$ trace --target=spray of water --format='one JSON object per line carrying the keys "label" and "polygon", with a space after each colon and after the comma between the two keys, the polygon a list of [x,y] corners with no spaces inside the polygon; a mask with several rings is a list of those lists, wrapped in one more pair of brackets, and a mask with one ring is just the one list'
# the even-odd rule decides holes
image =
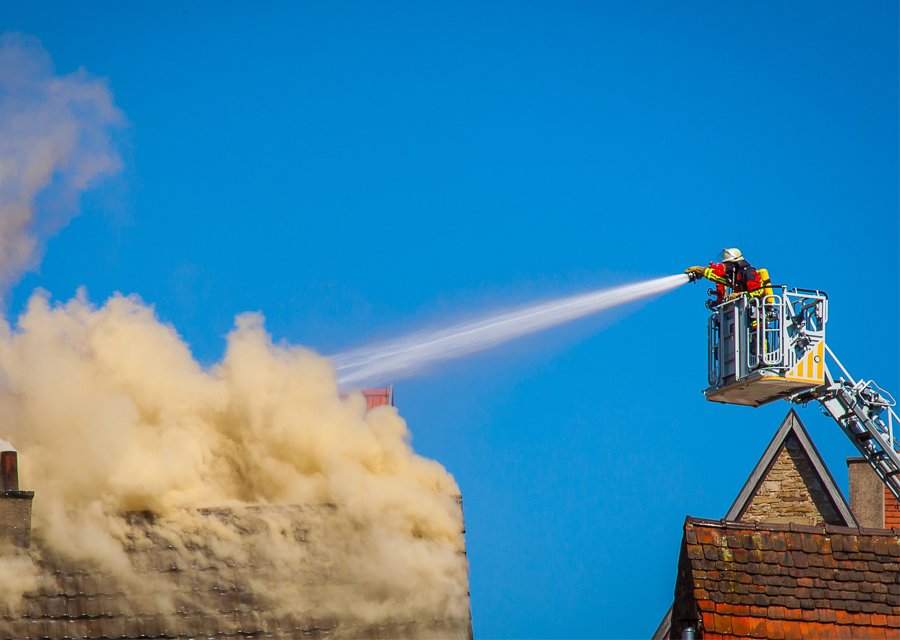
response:
{"label": "spray of water", "polygon": [[485,350],[511,340],[624,304],[665,293],[688,282],[688,276],[679,274],[563,298],[536,304],[435,330],[415,333],[390,341],[345,352],[332,358],[338,372],[340,384],[347,386],[380,383],[388,378],[395,380],[409,375],[431,364],[458,358]]}

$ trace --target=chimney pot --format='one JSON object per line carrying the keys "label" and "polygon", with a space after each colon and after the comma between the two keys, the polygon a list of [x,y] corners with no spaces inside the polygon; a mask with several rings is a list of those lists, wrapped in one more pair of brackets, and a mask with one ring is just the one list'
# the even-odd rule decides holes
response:
{"label": "chimney pot", "polygon": [[19,491],[17,464],[17,453],[14,451],[4,451],[0,453],[0,491]]}

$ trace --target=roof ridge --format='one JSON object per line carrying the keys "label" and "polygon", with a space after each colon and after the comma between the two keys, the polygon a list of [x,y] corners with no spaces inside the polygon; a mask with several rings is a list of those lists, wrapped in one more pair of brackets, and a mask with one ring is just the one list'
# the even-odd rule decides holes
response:
{"label": "roof ridge", "polygon": [[828,535],[857,535],[900,536],[900,527],[887,528],[855,527],[828,524],[814,525],[807,525],[795,523],[771,523],[740,521],[725,519],[712,519],[696,517],[688,515],[685,519],[685,526],[689,525],[723,529],[736,529],[760,531],[775,531],[799,533],[812,533]]}

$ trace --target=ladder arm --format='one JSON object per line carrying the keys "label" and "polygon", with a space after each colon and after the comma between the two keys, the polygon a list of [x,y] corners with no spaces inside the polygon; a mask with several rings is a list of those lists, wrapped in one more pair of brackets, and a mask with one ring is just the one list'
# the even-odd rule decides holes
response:
{"label": "ladder arm", "polygon": [[791,397],[790,401],[799,404],[805,404],[812,400],[818,401],[824,413],[832,417],[894,495],[900,500],[900,444],[894,437],[894,424],[900,424],[900,420],[894,410],[895,402],[889,393],[881,389],[872,381],[855,381],[826,344],[825,349],[843,375],[835,380],[829,368],[825,365],[825,384]]}

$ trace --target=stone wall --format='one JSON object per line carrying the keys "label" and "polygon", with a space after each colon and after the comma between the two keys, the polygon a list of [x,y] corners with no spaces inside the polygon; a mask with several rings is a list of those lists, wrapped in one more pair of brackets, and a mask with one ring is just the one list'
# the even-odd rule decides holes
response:
{"label": "stone wall", "polygon": [[34,491],[0,491],[0,548],[9,545],[24,548],[29,547],[31,540],[31,514]]}
{"label": "stone wall", "polygon": [[778,454],[772,466],[761,481],[756,493],[740,519],[747,522],[778,523],[792,523],[814,525],[840,522],[841,519],[798,440],[792,435],[786,440],[785,445]]}

